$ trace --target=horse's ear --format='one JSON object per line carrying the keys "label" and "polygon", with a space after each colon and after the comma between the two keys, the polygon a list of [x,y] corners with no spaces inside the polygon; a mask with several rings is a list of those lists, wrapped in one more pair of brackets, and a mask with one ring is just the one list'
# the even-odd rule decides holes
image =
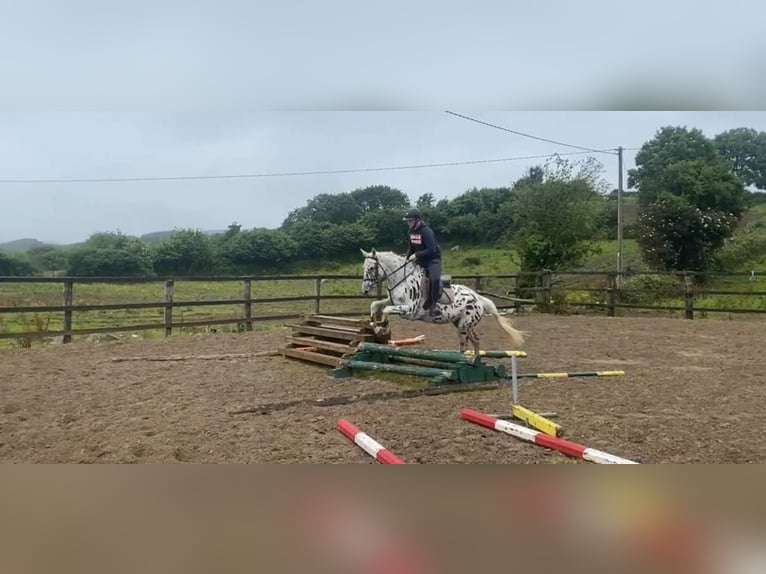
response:
{"label": "horse's ear", "polygon": [[360,250],[362,254],[365,258],[368,257],[368,253],[363,250],[365,249],[360,248]]}
{"label": "horse's ear", "polygon": [[371,252],[371,255],[374,256],[377,254],[376,250],[374,247]]}

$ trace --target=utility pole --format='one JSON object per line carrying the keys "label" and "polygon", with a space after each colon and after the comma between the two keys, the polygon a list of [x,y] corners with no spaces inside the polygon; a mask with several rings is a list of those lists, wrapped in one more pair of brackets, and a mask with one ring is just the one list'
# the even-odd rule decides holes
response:
{"label": "utility pole", "polygon": [[621,145],[618,149],[618,179],[617,212],[617,265],[617,287],[622,289],[623,271],[623,148]]}

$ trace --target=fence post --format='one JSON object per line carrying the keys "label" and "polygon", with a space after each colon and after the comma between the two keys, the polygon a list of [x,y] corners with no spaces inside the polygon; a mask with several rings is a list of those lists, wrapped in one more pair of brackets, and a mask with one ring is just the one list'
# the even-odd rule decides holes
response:
{"label": "fence post", "polygon": [[[66,333],[72,330],[72,318],[73,292],[74,282],[71,280],[65,280],[63,288],[64,306],[64,319],[63,328]],[[72,335],[67,333],[63,335],[63,343],[71,343],[72,339]]]}
{"label": "fence post", "polygon": [[243,299],[245,300],[244,309],[245,327],[246,331],[253,331],[252,310],[252,283],[250,279],[245,279],[243,283]]}
{"label": "fence post", "polygon": [[688,272],[684,274],[684,295],[685,317],[686,319],[693,320],[694,316],[694,289],[692,275]]}
{"label": "fence post", "polygon": [[477,292],[481,291],[482,287],[482,277],[480,276],[476,276],[474,277],[475,289]]}
{"label": "fence post", "polygon": [[523,303],[517,299],[522,299],[521,288],[521,275],[519,272],[514,279],[514,284],[513,297],[517,300],[513,302],[514,306],[514,310],[517,314],[520,310]]}
{"label": "fence post", "polygon": [[316,277],[315,280],[315,314],[320,314],[321,292],[322,277]]}
{"label": "fence post", "polygon": [[612,272],[608,274],[607,281],[608,310],[608,316],[614,317],[616,313],[615,314],[617,299],[617,273]]}
{"label": "fence post", "polygon": [[165,281],[165,298],[164,315],[165,337],[171,336],[172,332],[173,305],[174,295],[174,279],[169,279]]}
{"label": "fence post", "polygon": [[543,291],[543,303],[544,307],[549,313],[551,312],[552,298],[552,272],[548,270],[544,270],[541,275],[541,284]]}

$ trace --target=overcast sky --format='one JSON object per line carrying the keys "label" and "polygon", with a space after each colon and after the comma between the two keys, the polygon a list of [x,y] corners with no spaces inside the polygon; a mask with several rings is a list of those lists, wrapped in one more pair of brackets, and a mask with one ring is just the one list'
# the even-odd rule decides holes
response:
{"label": "overcast sky", "polygon": [[[515,135],[441,112],[361,112],[191,113],[178,114],[36,113],[5,114],[0,119],[0,179],[68,179],[200,176],[353,169],[520,157],[579,151],[574,149]],[[128,234],[139,234],[176,227],[223,228],[235,220],[247,227],[277,227],[290,211],[318,193],[335,193],[375,184],[397,187],[414,199],[424,193],[451,198],[473,187],[507,186],[531,165],[545,161],[532,159],[484,164],[363,173],[204,180],[75,183],[1,184],[4,213],[0,242],[28,236],[55,243],[80,241],[94,231],[119,229]],[[708,136],[742,125],[766,131],[766,112],[471,112],[453,111],[521,132],[589,148],[639,147],[663,125],[699,126]],[[614,155],[594,154],[604,165],[608,181],[617,186],[617,159]],[[634,151],[625,151],[625,170],[633,166]],[[573,155],[570,160],[583,160],[587,155]]]}
{"label": "overcast sky", "polygon": [[[489,112],[493,109],[693,109],[762,107],[766,74],[764,68],[764,5],[746,0],[652,0],[619,6],[609,1],[524,3],[495,0],[396,2],[374,5],[346,0],[272,4],[242,0],[134,0],[117,4],[92,0],[27,0],[3,5],[0,16],[0,179],[165,177],[365,168],[549,154],[573,150],[496,130],[442,113],[445,108],[535,135],[589,147],[640,147],[661,125],[695,125],[710,135],[738,125],[766,129],[762,113],[680,112],[647,113]],[[360,186],[383,184],[398,187],[414,199],[424,192],[450,198],[472,187],[508,185],[535,161],[368,173],[246,179],[50,184],[0,184],[0,242],[29,236],[52,242],[78,242],[94,231],[118,229],[134,235],[177,227],[223,228],[235,220],[246,226],[278,226],[289,211],[318,193],[349,191]],[[254,110],[361,110],[357,112],[260,112]],[[614,184],[617,158],[602,156]],[[431,110],[427,111],[362,113],[367,110]],[[626,152],[627,168],[636,152]]]}

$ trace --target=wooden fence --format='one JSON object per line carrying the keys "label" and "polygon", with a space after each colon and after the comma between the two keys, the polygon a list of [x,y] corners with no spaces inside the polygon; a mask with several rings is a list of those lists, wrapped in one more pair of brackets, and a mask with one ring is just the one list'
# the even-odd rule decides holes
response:
{"label": "wooden fence", "polygon": [[[258,307],[265,304],[311,302],[314,313],[341,315],[361,315],[365,308],[332,312],[323,311],[321,303],[329,301],[373,300],[380,297],[380,292],[371,296],[350,292],[330,294],[321,292],[325,281],[355,280],[362,284],[360,275],[314,275],[231,276],[221,277],[181,277],[172,279],[52,277],[0,277],[0,339],[30,339],[44,337],[62,337],[64,343],[71,342],[73,336],[117,332],[161,330],[167,338],[175,329],[232,324],[237,324],[241,330],[251,331],[255,322],[295,319],[303,316],[302,312],[257,313]],[[613,317],[619,309],[680,312],[686,319],[693,319],[696,312],[712,312],[758,314],[766,313],[766,290],[758,290],[752,273],[736,273],[716,274],[715,278],[746,279],[749,289],[707,289],[696,281],[693,273],[628,273],[623,276],[622,287],[618,288],[617,274],[603,271],[577,271],[579,272],[481,275],[454,275],[452,281],[469,285],[493,299],[500,309],[517,308],[523,305],[534,305],[540,312],[560,312],[579,307],[598,309]],[[87,304],[75,304],[75,286],[104,284],[123,285],[164,284],[164,299],[148,301]],[[75,313],[154,309],[162,312],[163,320],[139,324],[110,324],[106,326],[77,329],[73,328]],[[235,281],[241,284],[240,297],[225,299],[186,300],[175,298],[176,282],[197,282],[218,283]],[[61,286],[61,305],[18,305],[22,297],[14,296],[13,285],[57,284]],[[9,321],[3,318],[21,313],[51,313],[63,315],[62,328],[58,330],[37,329],[32,331],[7,327]],[[313,294],[269,297],[253,296],[253,286],[266,281],[272,282],[313,281]],[[222,305],[237,306],[242,310],[237,315],[188,321],[174,321],[174,309],[181,307],[191,308]],[[699,300],[712,296],[739,296],[755,302],[753,306],[698,305]],[[665,283],[660,286],[642,284],[641,277]]]}

